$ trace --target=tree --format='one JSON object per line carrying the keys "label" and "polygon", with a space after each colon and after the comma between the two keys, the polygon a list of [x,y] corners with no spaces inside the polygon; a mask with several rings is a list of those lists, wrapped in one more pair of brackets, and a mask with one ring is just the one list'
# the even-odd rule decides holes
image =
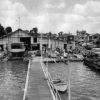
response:
{"label": "tree", "polygon": [[31,30],[30,29],[30,33],[33,34],[37,34],[38,33],[38,29],[39,28],[35,27]]}
{"label": "tree", "polygon": [[31,30],[30,29],[30,34],[31,34],[35,37],[39,36],[38,35],[38,29],[39,28],[35,27]]}
{"label": "tree", "polygon": [[38,28],[36,26],[34,29],[33,27],[33,32],[37,34],[38,32]]}
{"label": "tree", "polygon": [[48,38],[51,39],[52,35],[52,33],[50,31],[48,34]]}
{"label": "tree", "polygon": [[6,33],[3,26],[0,24],[0,37],[4,36]]}
{"label": "tree", "polygon": [[5,30],[7,34],[13,31],[12,30],[12,29],[9,25],[8,28],[7,26]]}
{"label": "tree", "polygon": [[63,32],[62,31],[58,33],[58,37],[62,38],[61,37],[63,36]]}

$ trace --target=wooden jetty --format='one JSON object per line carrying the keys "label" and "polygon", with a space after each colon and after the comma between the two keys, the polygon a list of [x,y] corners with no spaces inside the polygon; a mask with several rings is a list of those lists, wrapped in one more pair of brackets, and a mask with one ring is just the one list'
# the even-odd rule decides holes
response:
{"label": "wooden jetty", "polygon": [[56,63],[65,62],[69,61],[67,59],[63,59],[51,58],[44,58],[43,61],[45,63]]}
{"label": "wooden jetty", "polygon": [[[41,61],[41,58],[37,57],[39,58],[35,58],[30,61],[29,64],[27,75],[26,83],[24,93],[23,100],[61,100],[61,99],[58,95],[60,94],[55,95],[57,94],[54,94],[55,91],[51,91],[53,90],[51,86],[48,81],[49,81],[45,75],[45,73],[42,65],[40,61]],[[56,97],[58,96],[58,98]]]}

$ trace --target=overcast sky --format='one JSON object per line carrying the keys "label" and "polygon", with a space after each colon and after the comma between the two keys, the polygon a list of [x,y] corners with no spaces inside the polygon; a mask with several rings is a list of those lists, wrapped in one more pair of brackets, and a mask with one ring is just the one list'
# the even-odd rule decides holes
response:
{"label": "overcast sky", "polygon": [[77,31],[75,30],[88,30],[86,31],[92,34],[96,32],[99,32],[100,34],[100,0],[0,0],[0,22],[4,27],[9,26],[11,26],[15,31],[19,26],[19,15],[20,17],[20,27],[23,29],[27,29],[29,30],[33,28],[34,27],[38,27],[40,33],[41,32],[48,32],[50,31],[56,33],[60,31],[68,32],[72,32],[73,34]]}

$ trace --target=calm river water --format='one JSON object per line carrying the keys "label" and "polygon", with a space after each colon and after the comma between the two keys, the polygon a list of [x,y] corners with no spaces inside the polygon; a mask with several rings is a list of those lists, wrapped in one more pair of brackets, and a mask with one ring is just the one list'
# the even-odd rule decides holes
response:
{"label": "calm river water", "polygon": [[[68,70],[70,67],[70,71],[71,79],[70,77],[71,83],[71,100],[79,100],[76,98],[85,98],[83,99],[78,99],[81,100],[100,100],[100,73],[98,73],[94,71],[90,70],[91,69],[87,67],[81,62],[70,62],[69,65],[66,65],[62,63],[54,64],[49,64],[48,66],[49,72],[50,72],[52,77],[54,78],[56,77],[60,78],[59,77],[63,79],[64,80],[68,81],[68,72],[69,74]],[[67,93],[60,96],[64,99],[62,100],[67,100]],[[84,99],[86,98],[91,98],[89,99]]]}
{"label": "calm river water", "polygon": [[[79,100],[76,98],[82,97],[91,98],[91,100],[100,100],[100,73],[98,73],[94,71],[90,70],[91,69],[87,67],[81,62],[76,62],[78,63],[72,62],[68,64],[70,65],[66,65],[62,63],[50,64],[48,66],[49,72],[50,72],[52,77],[54,78],[59,77],[63,79],[64,80],[68,81],[68,77],[69,69],[70,67],[71,83],[71,100]],[[27,62],[23,62],[23,61],[18,60],[16,61],[0,62],[0,100],[22,100],[24,91],[23,93],[26,78],[27,70]],[[62,94],[61,96],[63,100],[67,100],[67,92],[66,94]],[[79,99],[82,100],[90,100],[88,99]]]}
{"label": "calm river water", "polygon": [[0,100],[21,100],[23,99],[23,95],[24,91],[23,91],[24,89],[26,77],[27,71],[27,62],[24,62],[20,60],[16,60],[18,61],[10,61],[4,62],[0,62]]}

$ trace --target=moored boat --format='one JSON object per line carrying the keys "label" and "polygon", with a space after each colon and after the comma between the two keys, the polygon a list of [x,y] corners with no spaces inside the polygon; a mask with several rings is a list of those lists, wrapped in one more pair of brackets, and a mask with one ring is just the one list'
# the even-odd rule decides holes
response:
{"label": "moored boat", "polygon": [[76,62],[83,61],[83,56],[78,54],[74,54],[69,57],[69,61],[74,62],[75,61]]}
{"label": "moored boat", "polygon": [[61,93],[66,93],[68,89],[67,83],[66,82],[59,79],[55,79],[54,81],[53,79],[53,83],[56,90]]}

